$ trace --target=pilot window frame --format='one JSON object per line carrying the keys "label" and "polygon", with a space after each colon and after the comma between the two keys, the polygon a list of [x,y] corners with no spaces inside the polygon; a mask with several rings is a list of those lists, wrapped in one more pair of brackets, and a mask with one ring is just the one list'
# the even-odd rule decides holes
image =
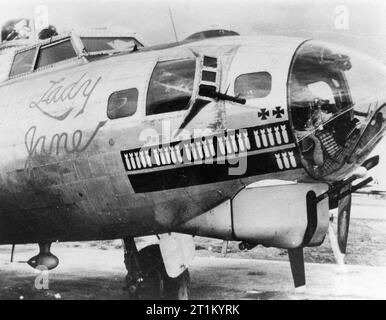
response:
{"label": "pilot window frame", "polygon": [[[15,51],[11,66],[9,70],[8,77],[9,80],[15,79],[24,76],[56,66],[73,61],[78,60],[80,56],[80,51],[79,47],[74,38],[72,34],[67,33],[62,35],[54,37],[36,44],[26,47],[20,49]],[[69,40],[73,50],[74,50],[75,56],[68,59],[61,60],[51,64],[40,67],[37,67],[38,60],[40,51],[43,46],[43,48],[56,45]],[[26,72],[15,74],[13,75],[11,74],[13,65],[14,65],[16,57],[18,54],[35,49],[35,54],[32,62],[31,69]]]}
{"label": "pilot window frame", "polygon": [[[9,74],[8,75],[9,79],[13,79],[30,73],[33,72],[36,59],[38,52],[39,51],[38,46],[28,46],[30,47],[23,48],[19,50],[15,51],[11,66],[9,70]],[[36,50],[35,51],[33,55],[33,59],[32,59],[30,68],[27,71],[18,73],[12,74],[13,69],[14,66],[18,55],[25,53],[32,50]]]}
{"label": "pilot window frame", "polygon": [[[189,56],[182,56],[169,59],[161,60],[157,60],[153,63],[151,68],[149,77],[147,77],[146,86],[146,90],[144,93],[145,97],[144,112],[145,117],[162,117],[166,114],[171,115],[169,114],[177,115],[186,111],[189,107],[189,101],[192,99],[193,95],[196,78],[197,70],[198,63],[196,58]],[[160,64],[165,63],[177,62],[180,61],[189,61],[195,64],[192,70],[193,75],[192,82],[192,86],[191,95],[187,103],[185,108],[176,110],[160,112],[155,112],[150,113],[148,112],[149,94],[154,73],[156,69]]]}
{"label": "pilot window frame", "polygon": [[[138,111],[139,95],[139,91],[137,88],[133,87],[131,88],[125,89],[112,92],[109,97],[108,100],[107,104],[106,113],[107,117],[111,120],[115,120],[127,118],[134,116],[137,112]],[[135,97],[135,108],[134,112],[130,112],[127,114],[115,117],[110,116],[109,109],[112,103],[111,101],[114,95],[126,93],[128,93],[129,92],[134,92]],[[119,109],[123,107],[118,108]]]}
{"label": "pilot window frame", "polygon": [[[271,73],[267,71],[256,71],[254,72],[249,72],[240,74],[235,78],[233,82],[233,86],[234,94],[237,96],[239,96],[248,100],[257,99],[262,99],[267,97],[271,94],[272,90],[272,86],[273,78]],[[267,91],[264,95],[254,96],[242,95],[240,91],[239,93],[236,88],[237,88],[237,83],[242,77],[246,77],[254,75],[259,75],[262,74],[268,75],[269,81],[269,87]],[[258,88],[261,92],[260,88]]]}
{"label": "pilot window frame", "polygon": [[[38,53],[35,62],[34,70],[39,70],[51,67],[51,66],[66,62],[71,61],[78,58],[78,55],[75,47],[73,42],[70,37],[66,37],[66,38],[51,42],[47,44],[43,44],[39,46]],[[73,56],[50,63],[41,66],[37,65],[39,64],[40,57],[43,52],[43,50],[53,47],[54,47],[67,42],[70,44],[71,49],[73,50],[74,56]]]}

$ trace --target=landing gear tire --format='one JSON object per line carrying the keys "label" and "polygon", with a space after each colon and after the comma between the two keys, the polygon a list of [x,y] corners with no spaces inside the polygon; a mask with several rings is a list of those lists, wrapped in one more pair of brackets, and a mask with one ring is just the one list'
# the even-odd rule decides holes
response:
{"label": "landing gear tire", "polygon": [[190,278],[188,270],[185,270],[181,275],[176,278],[172,278],[168,276],[164,265],[162,256],[158,245],[153,245],[146,247],[138,252],[138,262],[143,275],[142,280],[136,287],[135,292],[131,292],[131,298],[142,300],[187,300],[189,291],[190,282]]}

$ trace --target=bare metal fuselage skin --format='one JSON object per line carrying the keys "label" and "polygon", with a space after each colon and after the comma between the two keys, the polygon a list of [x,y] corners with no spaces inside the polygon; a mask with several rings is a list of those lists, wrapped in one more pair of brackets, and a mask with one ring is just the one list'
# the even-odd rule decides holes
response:
{"label": "bare metal fuselage skin", "polygon": [[[293,55],[303,40],[271,37],[229,37],[202,41],[166,49],[113,56],[89,62],[83,58],[4,82],[0,87],[0,243],[15,243],[111,239],[167,232],[229,199],[250,183],[266,179],[305,179],[308,175],[302,165],[297,145],[292,133],[287,100],[287,81]],[[165,164],[138,167],[138,151],[146,144],[151,145],[143,133],[148,131],[157,132],[160,146],[174,141],[172,132],[180,128],[186,117],[187,110],[146,116],[146,103],[149,80],[156,63],[165,60],[191,58],[195,54],[219,57],[220,66],[219,89],[233,96],[235,79],[241,74],[268,70],[272,76],[271,94],[262,99],[248,101],[245,106],[228,101],[214,100],[201,109],[184,129],[194,136],[194,129],[206,129],[206,136],[221,136],[225,131],[247,129],[251,143],[248,158],[248,170],[239,175],[228,175],[229,162],[213,174],[211,165],[182,166],[171,161]],[[113,92],[136,87],[138,91],[138,105],[136,113],[129,117],[111,120],[107,117],[106,110],[109,97]],[[263,130],[266,135],[266,148],[259,149],[253,137],[254,130]],[[279,139],[273,135],[279,127],[283,128]],[[344,172],[351,170],[358,164],[352,163]],[[130,157],[137,163],[134,171]],[[272,130],[273,136],[268,136],[268,129]]]}

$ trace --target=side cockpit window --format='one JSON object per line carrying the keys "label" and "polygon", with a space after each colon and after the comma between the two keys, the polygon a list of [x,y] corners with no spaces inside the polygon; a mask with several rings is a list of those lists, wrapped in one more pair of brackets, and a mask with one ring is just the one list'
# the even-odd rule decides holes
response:
{"label": "side cockpit window", "polygon": [[58,43],[49,44],[40,48],[38,56],[36,68],[40,68],[49,65],[65,60],[77,57],[77,55],[71,43],[70,39],[68,39]]}
{"label": "side cockpit window", "polygon": [[45,42],[36,44],[34,47],[27,49],[23,49],[15,53],[9,76],[11,79],[18,76],[34,72],[43,67],[54,65],[63,61],[71,61],[77,57],[77,54],[69,37],[55,41],[49,43]]}
{"label": "side cockpit window", "polygon": [[30,72],[32,72],[34,65],[34,61],[36,53],[37,48],[31,48],[31,49],[19,52],[15,54],[10,73],[10,77],[13,77],[22,74]]}
{"label": "side cockpit window", "polygon": [[150,81],[147,95],[146,110],[146,115],[151,115],[177,111],[188,109],[193,90],[196,63],[194,58],[190,59],[184,59],[158,62],[153,71]]}
{"label": "side cockpit window", "polygon": [[131,89],[128,89],[120,91],[115,92],[110,95],[108,102],[107,111],[107,115],[109,119],[116,119],[131,116],[135,113],[137,109],[138,95],[138,91],[135,87]]}
{"label": "side cockpit window", "polygon": [[266,72],[259,72],[255,73],[250,73],[241,75],[236,78],[234,86],[234,91],[236,96],[247,99],[251,99],[262,98],[266,97],[270,94],[272,85],[272,77],[270,73]]}

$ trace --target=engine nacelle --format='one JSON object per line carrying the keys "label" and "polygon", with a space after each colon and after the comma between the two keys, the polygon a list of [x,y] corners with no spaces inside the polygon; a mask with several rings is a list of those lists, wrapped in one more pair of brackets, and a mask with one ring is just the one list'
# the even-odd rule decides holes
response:
{"label": "engine nacelle", "polygon": [[293,183],[283,182],[282,184],[266,185],[258,184],[250,185],[239,192],[234,198],[223,203],[206,213],[190,221],[179,227],[177,231],[196,235],[233,240],[240,240],[263,245],[268,247],[291,248],[320,245],[323,241],[328,228],[329,218],[329,210],[328,197],[320,202],[315,201],[316,197],[328,190],[328,185],[323,183]]}

